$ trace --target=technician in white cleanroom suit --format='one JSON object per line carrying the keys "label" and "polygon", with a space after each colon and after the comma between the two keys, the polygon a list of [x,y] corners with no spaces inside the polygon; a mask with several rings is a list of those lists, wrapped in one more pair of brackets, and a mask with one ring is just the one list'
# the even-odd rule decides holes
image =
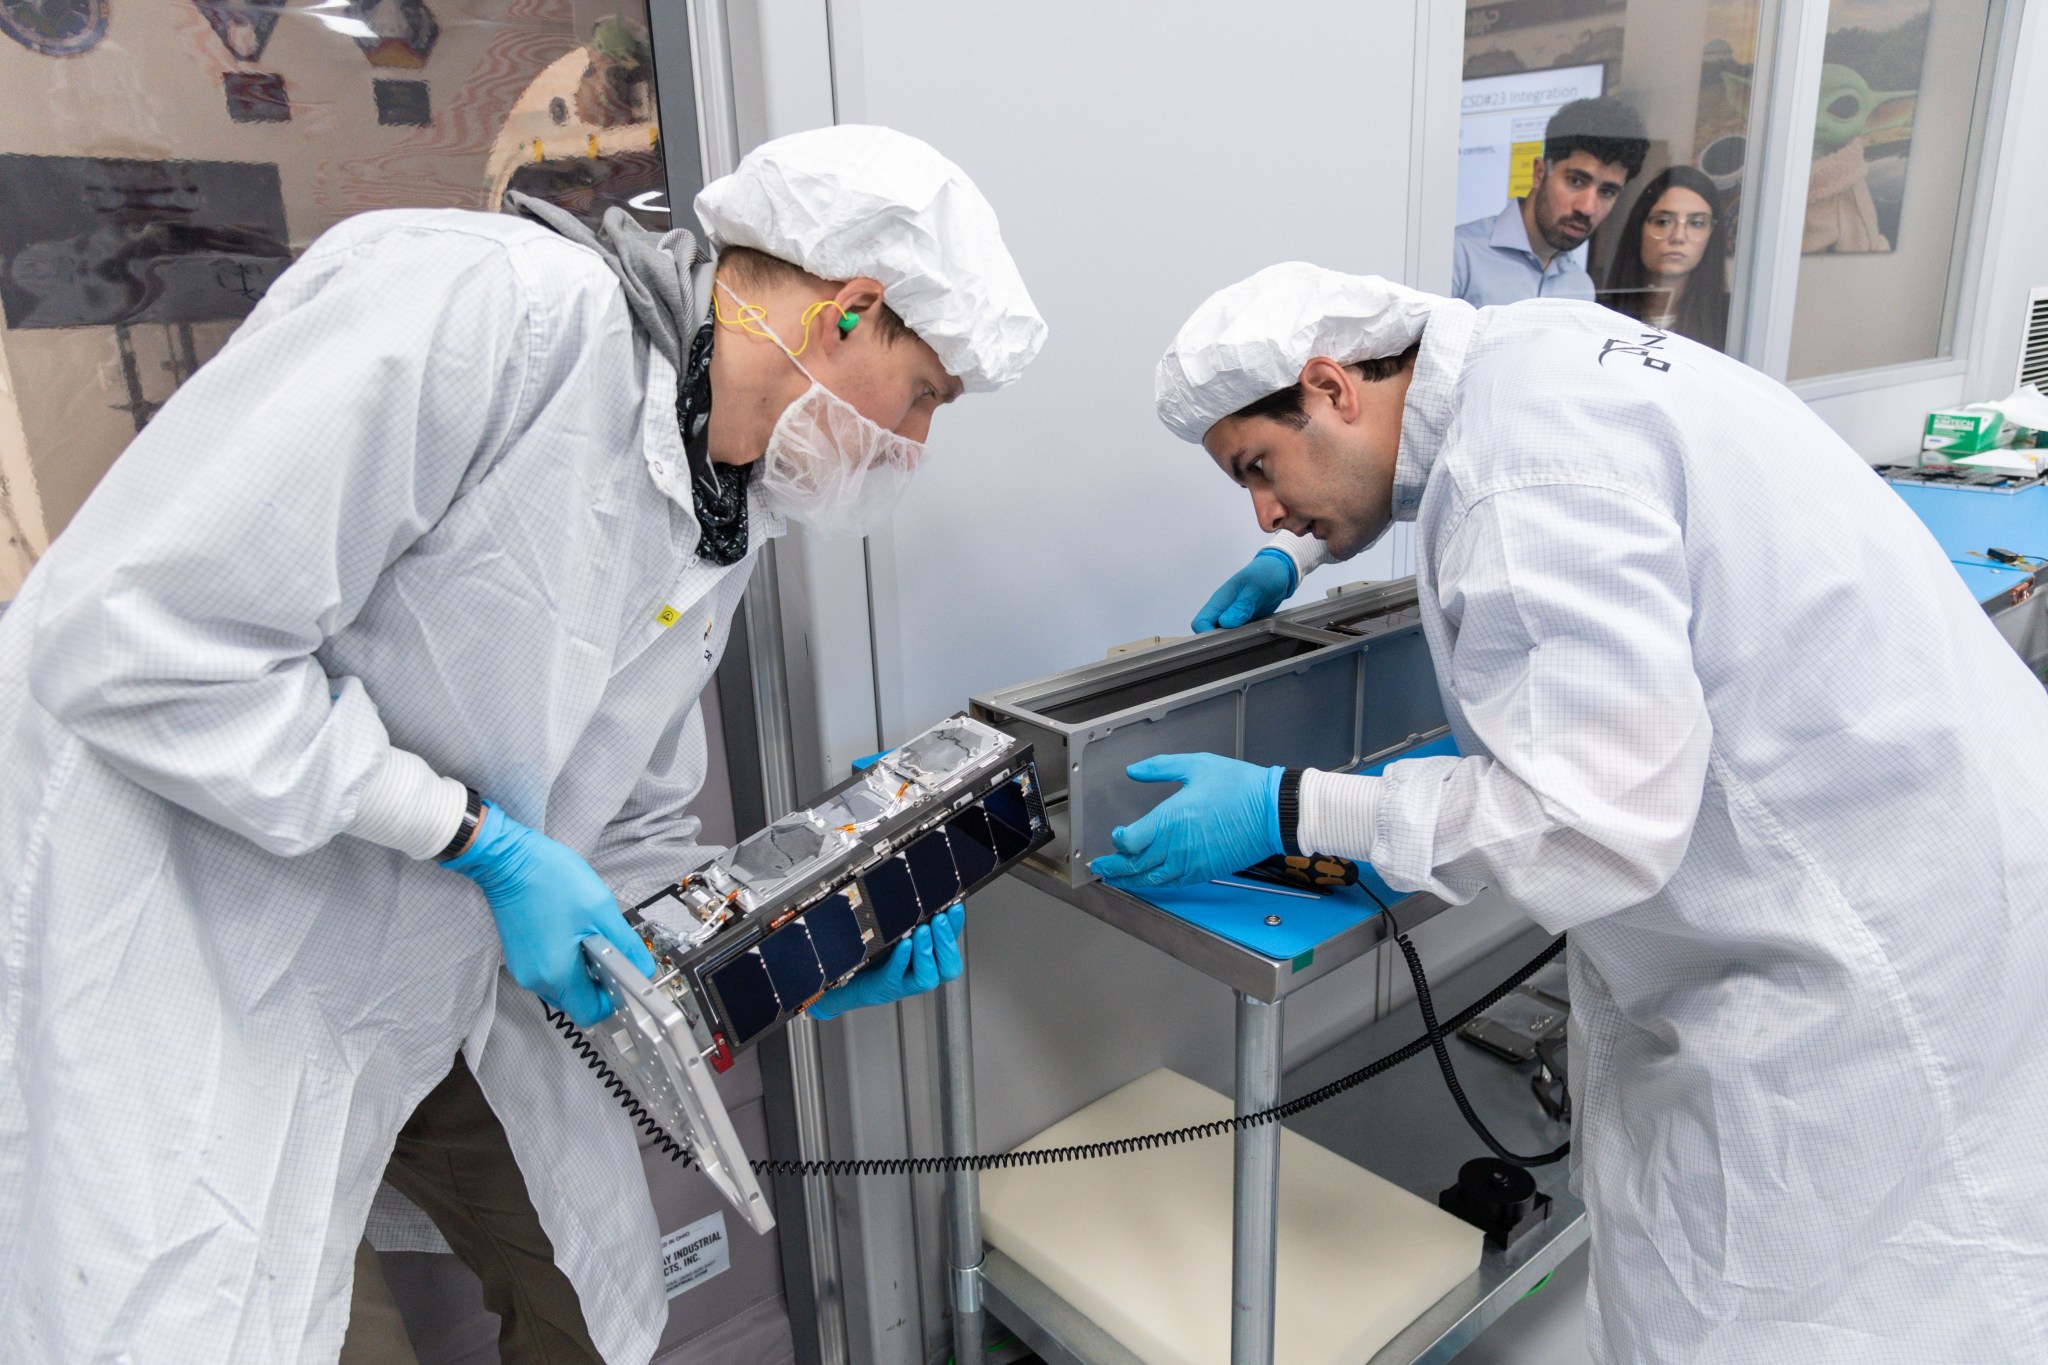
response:
{"label": "technician in white cleanroom suit", "polygon": [[[585,1021],[609,1008],[580,967],[579,938],[601,932],[648,962],[618,911],[707,857],[685,810],[705,775],[699,692],[711,674],[759,546],[792,517],[839,529],[884,515],[943,402],[1016,379],[1045,336],[988,205],[962,173],[919,141],[880,128],[836,127],[768,143],[696,201],[716,247],[719,326],[687,232],[651,237],[618,214],[597,231],[531,203],[525,217],[446,212],[365,213],[328,232],[280,279],[234,339],[155,416],[34,572],[0,631],[0,1360],[280,1364],[335,1360],[348,1325],[353,1261],[394,1140],[424,1097],[467,1067],[495,1112],[595,1347],[614,1362],[647,1360],[665,1317],[656,1231],[631,1123],[542,1016],[543,997]],[[899,997],[947,969],[942,932],[845,985],[827,1009]]]}
{"label": "technician in white cleanroom suit", "polygon": [[[1102,873],[1137,886],[1198,879],[1249,865],[1289,845],[1368,860],[1392,886],[1462,902],[1489,884],[1551,932],[1570,932],[1575,1161],[1592,1228],[1594,1354],[1611,1362],[2048,1362],[2048,698],[1901,499],[1788,390],[1720,354],[1586,303],[1541,300],[1487,310],[1293,262],[1216,293],[1187,321],[1157,369],[1159,415],[1246,487],[1282,559],[1348,558],[1398,519],[1413,521],[1422,619],[1460,756],[1398,761],[1381,777],[1279,772],[1208,755],[1154,760],[1146,775],[1187,785],[1120,835]],[[1274,585],[1228,584],[1212,614],[1269,613],[1292,588],[1292,563]]]}

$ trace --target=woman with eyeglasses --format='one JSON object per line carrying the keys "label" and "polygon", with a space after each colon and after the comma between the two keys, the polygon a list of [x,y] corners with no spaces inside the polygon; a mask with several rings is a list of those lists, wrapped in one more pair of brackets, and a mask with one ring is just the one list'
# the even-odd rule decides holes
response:
{"label": "woman with eyeglasses", "polygon": [[1650,180],[1632,208],[1599,301],[1617,311],[1720,349],[1724,347],[1728,307],[1725,278],[1726,224],[1718,192],[1709,177],[1691,167],[1677,164]]}

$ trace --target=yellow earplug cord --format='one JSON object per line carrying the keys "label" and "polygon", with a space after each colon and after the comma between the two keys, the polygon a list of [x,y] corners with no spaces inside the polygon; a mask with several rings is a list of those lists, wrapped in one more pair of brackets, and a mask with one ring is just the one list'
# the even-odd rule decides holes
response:
{"label": "yellow earplug cord", "polygon": [[[749,334],[782,345],[780,338],[766,327],[766,310],[759,305],[741,304],[736,315],[729,317],[720,309],[714,294],[714,314],[721,324],[738,327]],[[846,311],[834,300],[821,300],[803,312],[800,319],[803,329],[802,344],[788,353],[793,357],[801,357],[808,348],[813,320],[825,307],[832,307],[845,317]]]}

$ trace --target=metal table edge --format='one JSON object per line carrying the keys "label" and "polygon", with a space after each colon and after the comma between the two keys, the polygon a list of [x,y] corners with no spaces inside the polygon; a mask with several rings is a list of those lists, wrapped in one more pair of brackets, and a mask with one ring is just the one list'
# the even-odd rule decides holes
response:
{"label": "metal table edge", "polygon": [[988,1247],[980,1272],[988,1311],[1050,1365],[1144,1365],[1144,1361],[1000,1251]]}
{"label": "metal table edge", "polygon": [[1365,1365],[1440,1365],[1449,1361],[1498,1320],[1590,1237],[1590,1230],[1583,1206],[1572,1200],[1578,1211],[1563,1221],[1554,1214],[1541,1231],[1530,1235],[1546,1239],[1530,1249],[1526,1259],[1490,1290],[1478,1291],[1488,1266],[1479,1267],[1387,1343]]}

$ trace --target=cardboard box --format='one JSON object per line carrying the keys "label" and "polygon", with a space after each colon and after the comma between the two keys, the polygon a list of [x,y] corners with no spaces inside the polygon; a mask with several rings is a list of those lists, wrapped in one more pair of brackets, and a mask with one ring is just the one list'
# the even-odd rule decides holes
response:
{"label": "cardboard box", "polygon": [[1998,442],[2004,420],[1997,411],[1957,409],[1934,411],[1928,416],[1923,434],[1922,451],[1952,454],[1976,454],[1992,449]]}

